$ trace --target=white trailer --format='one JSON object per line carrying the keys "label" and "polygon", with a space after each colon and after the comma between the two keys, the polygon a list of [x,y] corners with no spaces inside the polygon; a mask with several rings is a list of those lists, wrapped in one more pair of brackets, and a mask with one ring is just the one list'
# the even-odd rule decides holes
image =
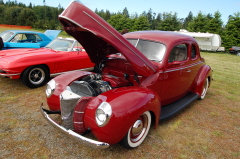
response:
{"label": "white trailer", "polygon": [[180,31],[175,31],[175,32],[191,36],[195,38],[198,43],[199,46],[201,50],[210,51],[225,51],[225,48],[223,47],[221,47],[221,37],[217,34],[208,33],[192,32],[188,32],[188,31],[184,29],[180,29]]}

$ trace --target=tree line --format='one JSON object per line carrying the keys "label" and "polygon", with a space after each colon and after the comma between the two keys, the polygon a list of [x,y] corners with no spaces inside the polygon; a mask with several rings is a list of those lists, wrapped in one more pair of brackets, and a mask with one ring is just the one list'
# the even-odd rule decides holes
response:
{"label": "tree line", "polygon": [[[185,29],[191,32],[198,32],[219,34],[222,39],[222,46],[229,48],[232,46],[240,46],[240,12],[234,13],[230,15],[225,26],[221,18],[221,14],[218,10],[213,14],[205,14],[200,12],[195,16],[190,12],[186,18],[179,18],[177,12],[169,12],[157,13],[150,9],[147,12],[145,11],[138,15],[137,13],[130,14],[126,6],[123,11],[115,13],[108,10],[100,10],[96,9],[95,12],[114,27],[114,28],[120,32],[127,28],[130,33],[131,31],[148,30],[178,31],[181,29]],[[22,3],[17,3],[17,0],[4,3],[3,0],[0,0],[0,24],[20,25],[27,26],[31,26],[38,29],[61,29],[61,26],[58,20],[58,16],[64,9],[59,3],[59,7],[52,7],[44,5],[40,6],[33,6],[31,2],[28,6]]]}
{"label": "tree line", "polygon": [[59,3],[59,7],[52,7],[44,5],[43,6],[37,5],[39,6],[33,6],[31,2],[28,6],[22,3],[18,3],[17,0],[13,1],[8,1],[4,3],[4,1],[0,0],[0,24],[15,25],[28,26],[32,26],[33,28],[40,29],[61,29],[61,26],[58,20],[58,15],[61,14],[64,9]]}

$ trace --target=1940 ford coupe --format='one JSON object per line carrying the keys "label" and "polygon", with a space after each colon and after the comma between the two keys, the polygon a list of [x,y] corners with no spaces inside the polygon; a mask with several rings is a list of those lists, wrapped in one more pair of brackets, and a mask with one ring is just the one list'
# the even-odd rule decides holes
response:
{"label": "1940 ford coupe", "polygon": [[[122,35],[120,34],[106,22],[80,2],[75,0],[63,12],[58,18],[64,27],[65,31],[79,41],[85,49],[93,63],[95,63],[95,68],[93,72],[76,71],[60,75],[53,79],[48,83],[46,88],[47,102],[49,109],[44,109],[41,104],[41,111],[46,120],[58,129],[84,144],[94,148],[106,148],[113,144],[120,143],[127,148],[134,148],[140,145],[146,137],[152,123],[156,129],[160,121],[167,120],[191,104],[195,100],[204,98],[212,80],[212,71],[210,66],[206,65],[204,60],[200,55],[199,47],[195,39],[189,36],[165,31],[141,31],[129,33]],[[54,121],[49,114],[61,114],[61,124]],[[97,139],[91,139],[83,136],[90,131]]]}

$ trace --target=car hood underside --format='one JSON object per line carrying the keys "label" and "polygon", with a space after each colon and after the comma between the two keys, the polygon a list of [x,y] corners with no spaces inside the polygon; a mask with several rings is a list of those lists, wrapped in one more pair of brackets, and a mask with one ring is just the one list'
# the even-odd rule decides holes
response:
{"label": "car hood underside", "polygon": [[65,31],[79,41],[84,48],[88,54],[92,62],[96,64],[100,63],[107,56],[111,54],[122,53],[129,61],[131,63],[137,74],[145,76],[150,76],[156,72],[156,66],[149,60],[136,48],[129,42],[109,24],[96,14],[78,1],[75,0],[67,7],[59,17],[59,19],[63,26]]}

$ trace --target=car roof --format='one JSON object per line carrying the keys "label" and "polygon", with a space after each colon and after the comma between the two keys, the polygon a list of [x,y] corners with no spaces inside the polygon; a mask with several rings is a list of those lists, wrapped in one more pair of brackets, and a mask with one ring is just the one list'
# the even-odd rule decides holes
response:
{"label": "car roof", "polygon": [[126,38],[129,39],[133,38],[134,39],[141,39],[155,41],[163,43],[167,45],[170,45],[179,41],[191,40],[195,41],[195,39],[193,37],[186,35],[173,32],[169,31],[158,31],[155,30],[151,31],[142,31],[132,32],[122,35]]}

